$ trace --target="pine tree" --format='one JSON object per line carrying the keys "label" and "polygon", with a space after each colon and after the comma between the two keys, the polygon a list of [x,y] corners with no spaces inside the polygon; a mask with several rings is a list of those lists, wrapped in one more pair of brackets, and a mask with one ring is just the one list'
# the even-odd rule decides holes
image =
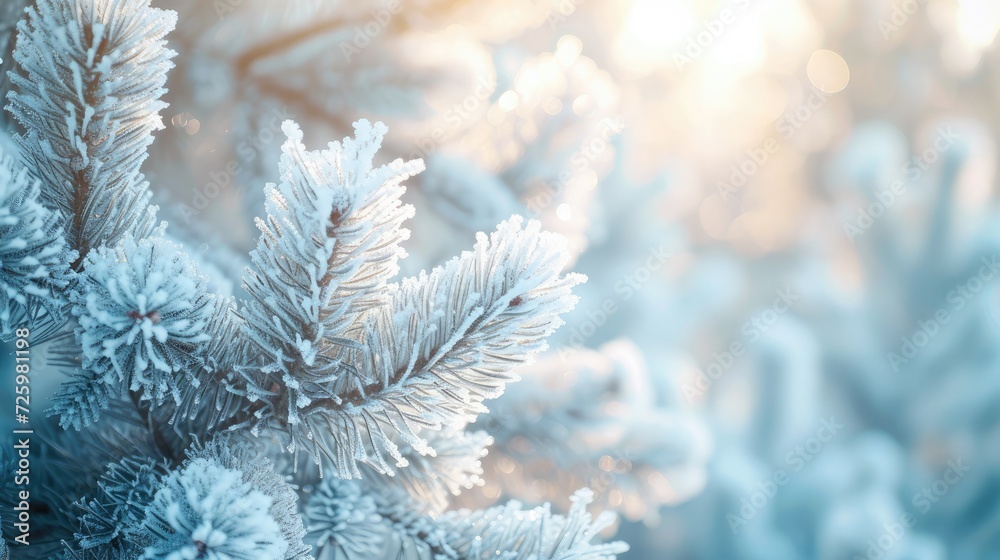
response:
{"label": "pine tree", "polygon": [[[611,559],[627,547],[593,542],[613,517],[586,513],[591,494],[581,490],[566,517],[513,502],[484,511],[446,511],[449,496],[479,483],[488,435],[467,429],[518,374],[577,302],[571,290],[585,278],[563,272],[570,259],[563,239],[516,215],[477,237],[473,248],[430,272],[395,281],[413,207],[402,203],[403,181],[422,170],[422,161],[374,164],[387,128],[380,123],[355,122],[353,136],[317,151],[306,150],[298,124],[285,122],[279,182],[265,186],[266,216],[257,221],[260,236],[244,281],[245,301],[214,293],[207,275],[163,226],[156,227],[141,165],[157,128],[171,52],[164,43],[176,15],[150,7],[148,0],[39,0],[19,25],[9,110],[23,127],[20,173],[6,160],[0,171],[9,220],[0,231],[0,254],[14,254],[0,277],[22,307],[38,299],[53,316],[68,317],[75,346],[53,351],[72,376],[57,395],[51,412],[70,433],[51,433],[35,468],[60,474],[38,496],[48,507],[38,522],[46,538],[29,552],[46,558],[263,560],[397,556],[406,548],[439,559]],[[3,316],[5,328],[17,326],[16,313]]]}

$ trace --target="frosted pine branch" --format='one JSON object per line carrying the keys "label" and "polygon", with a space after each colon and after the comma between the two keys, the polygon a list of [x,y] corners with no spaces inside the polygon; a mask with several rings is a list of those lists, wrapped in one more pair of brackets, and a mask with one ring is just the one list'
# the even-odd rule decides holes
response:
{"label": "frosted pine branch", "polygon": [[268,218],[256,221],[261,233],[256,250],[251,255],[255,269],[248,272],[244,286],[253,298],[245,310],[247,335],[266,359],[252,379],[264,390],[271,384],[283,385],[287,402],[279,404],[276,413],[297,422],[298,410],[316,399],[329,398],[357,387],[351,374],[351,349],[358,347],[362,314],[387,303],[386,281],[398,272],[397,259],[406,255],[399,244],[410,235],[401,223],[413,214],[413,208],[399,202],[404,189],[400,181],[422,170],[422,163],[397,161],[375,168],[372,161],[386,131],[385,125],[361,120],[355,126],[355,138],[331,143],[328,150],[309,152],[302,146],[302,134],[294,123],[286,122],[282,128],[288,136],[281,159],[281,183],[266,186]]}
{"label": "frosted pine branch", "polygon": [[395,472],[385,457],[391,457],[399,468],[407,464],[399,450],[400,442],[427,456],[435,451],[418,432],[423,429],[461,428],[487,410],[482,401],[500,395],[507,383],[518,380],[513,370],[545,347],[545,338],[561,324],[560,315],[572,308],[576,301],[570,290],[584,277],[559,274],[568,259],[562,237],[542,232],[537,221],[522,227],[522,219],[518,216],[500,225],[492,235],[480,234],[474,249],[431,272],[389,287],[393,302],[391,306],[371,313],[365,332],[363,360],[354,366],[369,379],[364,388],[327,399],[314,401],[303,407],[297,423],[287,423],[265,411],[254,425],[280,437],[294,453],[303,448],[334,468],[339,477],[360,477],[359,462],[385,473]]}
{"label": "frosted pine branch", "polygon": [[386,477],[368,467],[362,468],[362,477],[374,485],[383,485],[389,488],[402,488],[418,503],[422,505],[421,510],[431,513],[439,513],[447,509],[450,499],[464,491],[484,484],[482,460],[493,440],[486,432],[470,432],[463,430],[448,430],[442,431],[424,430],[419,434],[434,451],[431,455],[404,444],[400,445],[398,451],[407,467],[395,469],[395,476]]}
{"label": "frosted pine branch", "polygon": [[69,558],[107,557],[112,558],[134,558],[139,553],[141,544],[147,539],[140,529],[145,515],[145,506],[152,501],[154,491],[163,475],[163,466],[148,458],[124,458],[119,462],[111,464],[99,483],[99,493],[96,497],[80,500],[75,504],[83,513],[79,518],[80,527],[72,543],[67,543]]}
{"label": "frosted pine branch", "polygon": [[305,540],[313,549],[314,557],[330,560],[342,558],[379,558],[384,545],[386,536],[382,518],[377,512],[376,498],[361,484],[334,478],[326,478],[319,484],[304,506],[304,515],[309,521]]}
{"label": "frosted pine branch", "polygon": [[102,373],[89,370],[77,370],[69,380],[61,384],[59,391],[52,397],[52,404],[48,412],[49,416],[58,416],[60,424],[63,428],[79,430],[97,423],[103,412],[109,408],[114,400],[120,398],[122,394],[119,385],[106,383]]}
{"label": "frosted pine branch", "polygon": [[355,553],[364,558],[388,558],[415,557],[439,560],[612,560],[629,548],[622,542],[600,543],[598,534],[615,523],[614,514],[602,514],[595,518],[586,510],[594,496],[587,488],[576,492],[571,499],[572,505],[566,515],[553,514],[548,504],[530,510],[514,500],[503,506],[478,511],[462,510],[451,511],[436,519],[419,512],[420,506],[404,494],[370,487],[366,482],[330,479],[321,483],[306,505],[307,516],[312,520],[307,537],[317,558],[353,558]]}
{"label": "frosted pine branch", "polygon": [[154,132],[163,126],[158,112],[166,106],[160,99],[173,52],[165,47],[164,37],[175,26],[175,13],[149,7],[149,0],[39,0],[17,27],[19,32],[14,57],[21,70],[10,77],[16,89],[8,94],[8,108],[27,131],[16,138],[23,149],[23,161],[42,182],[43,200],[66,217],[66,233],[71,248],[78,251],[80,260],[93,248],[116,242],[128,233],[142,238],[153,229],[156,208],[148,206],[148,185],[140,171]]}
{"label": "frosted pine branch", "polygon": [[594,518],[585,509],[593,499],[593,492],[584,488],[571,497],[573,504],[566,516],[552,514],[548,505],[526,511],[515,501],[480,512],[457,511],[446,514],[440,521],[442,525],[451,527],[450,542],[455,549],[460,551],[462,560],[485,560],[490,559],[513,560],[615,560],[616,555],[628,551],[628,546],[621,542],[591,543],[599,533],[614,524],[615,515],[607,512]]}
{"label": "frosted pine branch", "polygon": [[305,531],[296,507],[296,494],[273,470],[271,463],[235,440],[221,440],[195,451],[182,467],[166,476],[146,510],[146,515],[140,530],[146,534],[149,542],[141,559],[242,558],[284,560],[305,560],[311,558],[302,540]]}
{"label": "frosted pine branch", "polygon": [[311,560],[308,546],[303,543],[305,530],[296,506],[297,497],[294,491],[274,469],[272,463],[237,439],[221,437],[206,445],[192,447],[190,458],[174,468],[144,456],[128,456],[111,464],[99,479],[97,496],[79,501],[74,505],[83,511],[78,530],[71,542],[65,542],[65,558],[94,560],[99,559],[137,560],[141,558],[178,560],[192,558],[283,560]]}
{"label": "frosted pine branch", "polygon": [[0,264],[0,290],[3,294],[0,304],[0,336],[9,337],[15,327],[27,325],[25,319],[35,319],[42,311],[57,317],[61,315],[65,300],[64,289],[71,283],[72,273],[68,266],[77,256],[67,248],[57,217],[39,202],[40,189],[38,183],[28,177],[26,170],[15,163],[11,157],[0,152]]}
{"label": "frosted pine branch", "polygon": [[206,362],[206,344],[213,338],[205,331],[215,315],[220,313],[218,299],[206,292],[207,278],[198,272],[180,247],[158,235],[137,242],[129,235],[115,247],[102,247],[90,253],[73,295],[73,313],[78,322],[77,339],[82,348],[82,371],[76,375],[74,382],[57,395],[55,411],[63,417],[63,424],[77,427],[94,422],[111,397],[132,392],[153,406],[160,405],[168,398],[177,403],[182,403],[182,393],[189,391],[188,384],[200,382],[195,375]]}

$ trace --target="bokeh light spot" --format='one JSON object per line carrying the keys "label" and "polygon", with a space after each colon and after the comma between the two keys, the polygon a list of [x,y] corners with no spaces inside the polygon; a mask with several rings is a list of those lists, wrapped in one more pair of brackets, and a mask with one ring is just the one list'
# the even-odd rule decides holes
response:
{"label": "bokeh light spot", "polygon": [[807,74],[812,85],[826,93],[837,93],[846,88],[850,79],[850,70],[845,60],[838,54],[829,50],[817,50],[811,55],[807,65]]}

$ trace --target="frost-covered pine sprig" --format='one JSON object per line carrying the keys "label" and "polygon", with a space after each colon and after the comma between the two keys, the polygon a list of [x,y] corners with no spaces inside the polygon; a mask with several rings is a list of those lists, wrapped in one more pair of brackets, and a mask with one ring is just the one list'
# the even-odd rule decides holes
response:
{"label": "frost-covered pine sprig", "polygon": [[355,558],[398,558],[408,554],[439,560],[611,560],[629,548],[622,542],[594,543],[600,532],[614,524],[615,516],[609,513],[594,517],[586,510],[594,495],[588,490],[580,490],[571,498],[572,506],[566,515],[553,514],[549,505],[529,509],[514,500],[505,505],[477,511],[453,510],[436,519],[422,513],[419,505],[404,494],[370,487],[366,482],[326,478],[309,498],[306,508],[307,516],[314,520],[306,537],[315,548],[315,556],[320,559]]}
{"label": "frost-covered pine sprig", "polygon": [[141,239],[154,228],[155,208],[148,205],[148,184],[140,170],[154,131],[163,127],[158,112],[167,105],[158,99],[163,95],[167,69],[174,52],[166,48],[164,37],[175,25],[176,13],[150,7],[149,0],[38,0],[18,26],[18,37],[14,57],[21,70],[10,75],[16,89],[8,93],[9,109],[27,132],[16,137],[26,166],[41,180],[43,201],[66,217],[65,232],[71,248],[83,259],[91,249],[116,242],[128,233]]}
{"label": "frost-covered pine sprig", "polygon": [[152,502],[154,493],[164,474],[164,466],[149,458],[127,457],[110,465],[98,484],[100,489],[95,497],[81,499],[74,504],[82,513],[79,518],[79,529],[74,535],[73,541],[66,543],[66,558],[83,559],[96,557],[113,558],[136,558],[147,538],[141,530],[146,505]]}
{"label": "frost-covered pine sprig", "polygon": [[110,465],[98,483],[99,491],[94,498],[81,500],[75,505],[83,511],[78,531],[71,542],[65,542],[65,558],[77,560],[200,559],[225,560],[309,560],[309,547],[302,542],[305,530],[296,506],[297,497],[294,491],[273,468],[272,463],[238,439],[222,437],[206,445],[194,446],[188,459],[174,469],[143,456],[127,457]]}
{"label": "frost-covered pine sprig", "polygon": [[148,530],[152,541],[143,554],[142,559],[181,560],[195,558],[283,558],[289,544],[281,538],[278,522],[269,515],[272,500],[262,491],[243,481],[241,470],[225,468],[206,459],[195,459],[180,470],[171,473],[157,492],[149,509],[144,527]]}
{"label": "frost-covered pine sprig", "polygon": [[314,555],[317,559],[328,560],[354,558],[386,558],[414,557],[436,560],[457,560],[461,558],[456,550],[450,546],[448,529],[420,511],[420,506],[399,489],[375,488],[363,481],[328,478],[322,481],[306,501],[305,510],[310,523],[306,539],[314,548]]}
{"label": "frost-covered pine sprig", "polygon": [[462,559],[486,560],[491,559],[514,560],[558,559],[563,560],[612,560],[629,549],[623,542],[595,543],[590,542],[602,531],[614,524],[615,516],[607,511],[593,518],[586,508],[594,499],[591,490],[580,490],[571,497],[572,505],[566,516],[552,514],[548,505],[526,511],[515,501],[479,512],[451,511],[441,518],[440,524],[451,528],[453,546],[462,553]]}
{"label": "frost-covered pine sprig", "polygon": [[290,486],[274,471],[271,462],[236,438],[220,438],[203,447],[194,449],[182,466],[166,475],[146,509],[140,530],[147,535],[148,541],[142,559],[182,560],[190,558],[268,560],[305,560],[311,558],[308,547],[302,541],[305,529],[296,508],[297,496]]}
{"label": "frost-covered pine sprig", "polygon": [[335,478],[326,478],[318,485],[304,506],[304,517],[309,520],[305,540],[313,549],[313,555],[320,560],[333,560],[341,558],[377,558],[384,546],[386,536],[382,518],[377,512],[375,496],[366,491],[362,484]]}
{"label": "frost-covered pine sprig", "polygon": [[311,558],[308,546],[303,543],[305,532],[303,520],[298,510],[299,499],[295,490],[286,480],[285,476],[276,470],[274,463],[263,454],[257,446],[258,442],[252,439],[221,435],[204,445],[196,444],[191,450],[190,456],[192,460],[204,459],[228,469],[239,471],[245,483],[267,495],[270,501],[268,515],[277,522],[280,536],[288,545],[283,557],[276,557],[275,560],[306,560]]}
{"label": "frost-covered pine sprig", "polygon": [[404,443],[399,444],[398,451],[406,468],[395,469],[394,476],[387,477],[368,466],[362,466],[362,477],[374,485],[393,489],[402,488],[421,506],[421,511],[437,514],[446,510],[451,499],[464,491],[484,485],[482,460],[493,440],[487,432],[461,429],[429,430],[419,431],[419,435],[434,452],[429,454]]}
{"label": "frost-covered pine sprig", "polygon": [[[370,371],[371,383],[362,390],[343,397],[340,405],[313,408],[310,413],[333,425],[338,409],[355,419],[334,436],[373,466],[393,472],[384,459],[383,451],[400,463],[394,439],[399,439],[422,454],[433,454],[433,450],[419,433],[421,427],[431,430],[461,429],[487,410],[482,401],[499,396],[507,384],[518,380],[515,369],[547,346],[544,339],[563,323],[560,315],[572,309],[577,300],[570,290],[586,278],[577,274],[560,274],[570,258],[563,237],[541,231],[539,223],[514,216],[488,235],[480,233],[473,249],[428,273],[392,285],[393,307],[375,316],[367,328],[364,371]],[[369,434],[372,447],[365,449],[361,433]]]}
{"label": "frost-covered pine sprig", "polygon": [[541,232],[539,224],[514,217],[489,236],[481,235],[474,249],[430,273],[389,285],[384,282],[394,273],[406,232],[399,226],[412,210],[400,204],[401,180],[420,169],[419,163],[405,164],[400,161],[373,170],[371,162],[385,129],[362,121],[356,124],[356,137],[319,152],[305,152],[296,126],[287,123],[281,185],[269,187],[268,219],[259,221],[262,235],[253,257],[257,269],[247,279],[247,289],[253,298],[246,311],[248,335],[270,359],[245,372],[248,399],[256,402],[252,428],[278,437],[293,453],[303,449],[344,477],[360,478],[359,465],[365,464],[381,473],[395,472],[384,456],[391,456],[399,467],[407,464],[398,446],[405,445],[423,455],[435,454],[419,430],[461,429],[485,409],[481,401],[500,395],[505,384],[518,379],[512,370],[544,347],[544,338],[562,323],[558,316],[576,303],[570,291],[583,277],[559,274],[569,259],[562,238]]}
{"label": "frost-covered pine sprig", "polygon": [[198,272],[182,248],[159,235],[136,241],[129,235],[114,247],[102,247],[92,251],[84,261],[84,269],[72,294],[73,314],[77,321],[77,338],[83,353],[82,369],[74,378],[73,384],[56,396],[55,412],[62,416],[64,425],[85,425],[96,419],[100,409],[107,408],[107,399],[133,391],[152,406],[160,405],[167,399],[180,404],[186,383],[197,382],[193,376],[207,361],[205,347],[212,338],[206,328],[219,310],[218,299],[206,291],[207,278]]}
{"label": "frost-covered pine sprig", "polygon": [[398,449],[401,442],[424,456],[435,453],[419,430],[460,429],[486,410],[481,401],[499,395],[506,383],[518,380],[514,368],[544,347],[544,338],[560,324],[559,316],[576,302],[570,291],[581,277],[559,275],[564,256],[560,238],[540,232],[537,222],[523,228],[519,218],[506,222],[490,236],[481,235],[475,249],[428,274],[390,286],[392,307],[373,314],[365,332],[365,360],[356,366],[370,381],[363,389],[311,403],[301,410],[299,425],[285,424],[277,418],[262,416],[269,433],[278,436],[294,451],[303,448],[334,468],[339,477],[360,477],[359,464],[365,464],[382,473],[394,473],[385,456],[392,457],[400,468],[407,464]]}
{"label": "frost-covered pine sprig", "polygon": [[275,413],[296,423],[299,409],[318,399],[329,398],[358,388],[358,376],[350,374],[353,348],[358,348],[362,314],[387,302],[386,281],[398,272],[397,260],[406,254],[399,244],[410,235],[401,223],[413,215],[413,208],[400,202],[402,180],[422,170],[422,163],[397,161],[375,168],[372,161],[386,131],[385,125],[361,120],[356,125],[356,138],[330,144],[329,150],[310,152],[302,145],[302,133],[294,123],[286,122],[283,127],[288,139],[282,148],[280,184],[266,186],[268,218],[256,221],[261,233],[256,250],[251,255],[254,267],[246,276],[245,287],[252,298],[244,312],[246,334],[265,358],[253,383],[266,390],[272,383],[284,386],[285,403],[277,403]]}
{"label": "frost-covered pine sprig", "polygon": [[0,290],[4,296],[0,300],[0,336],[8,338],[15,327],[26,325],[25,319],[34,319],[44,311],[55,317],[61,316],[66,300],[64,291],[73,279],[69,263],[76,259],[75,253],[68,249],[58,222],[58,215],[45,208],[39,201],[39,183],[29,177],[26,170],[0,151]]}

